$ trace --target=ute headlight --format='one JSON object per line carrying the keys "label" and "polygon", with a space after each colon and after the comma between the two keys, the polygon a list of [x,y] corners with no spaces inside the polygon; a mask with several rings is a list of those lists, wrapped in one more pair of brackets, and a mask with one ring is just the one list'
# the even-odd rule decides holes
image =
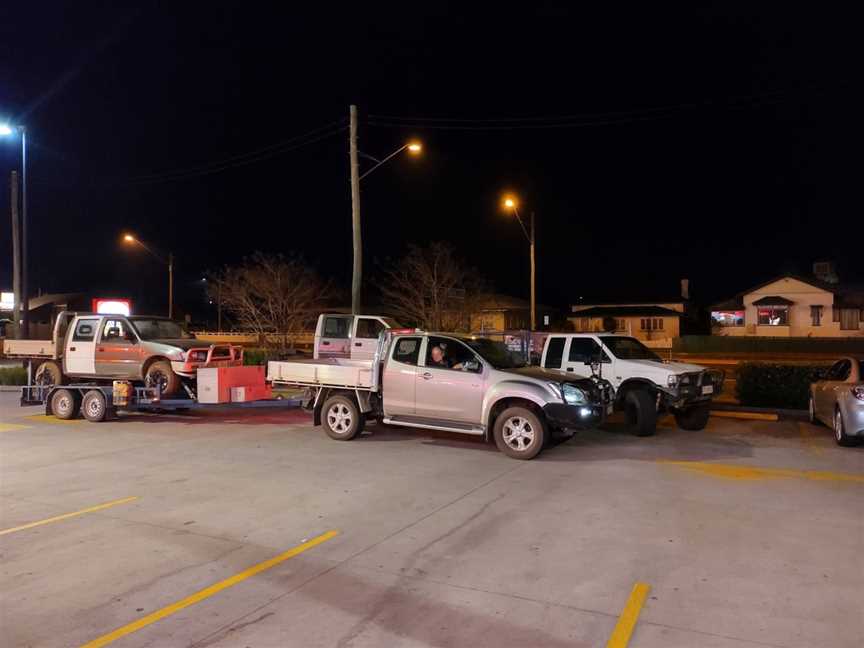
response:
{"label": "ute headlight", "polygon": [[564,383],[561,388],[564,401],[570,405],[584,405],[588,404],[588,399],[586,393],[581,389],[569,383]]}
{"label": "ute headlight", "polygon": [[676,375],[669,375],[667,379],[667,385],[670,387],[675,387],[678,383],[680,378]]}

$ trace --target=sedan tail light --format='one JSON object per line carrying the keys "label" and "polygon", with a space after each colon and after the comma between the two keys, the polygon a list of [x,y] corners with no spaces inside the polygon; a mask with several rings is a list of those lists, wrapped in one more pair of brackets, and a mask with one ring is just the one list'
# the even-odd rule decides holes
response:
{"label": "sedan tail light", "polygon": [[852,387],[851,391],[854,397],[859,400],[864,401],[864,386],[856,386]]}

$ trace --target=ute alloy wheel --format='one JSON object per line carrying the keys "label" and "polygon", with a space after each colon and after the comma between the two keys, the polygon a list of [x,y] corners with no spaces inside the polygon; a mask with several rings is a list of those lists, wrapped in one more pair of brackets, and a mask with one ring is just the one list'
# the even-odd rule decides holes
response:
{"label": "ute alloy wheel", "polygon": [[355,400],[342,395],[336,395],[327,399],[322,408],[322,421],[325,432],[334,440],[351,440],[363,431],[365,424],[365,415],[360,411]]}
{"label": "ute alloy wheel", "polygon": [[503,453],[513,458],[526,460],[534,458],[544,447],[547,431],[543,422],[534,411],[525,407],[516,406],[504,410],[495,420],[493,434],[498,449]]}

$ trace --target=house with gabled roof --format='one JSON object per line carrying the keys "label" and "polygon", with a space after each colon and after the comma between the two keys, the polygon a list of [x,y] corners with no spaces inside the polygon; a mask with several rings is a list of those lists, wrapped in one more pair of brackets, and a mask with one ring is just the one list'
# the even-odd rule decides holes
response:
{"label": "house with gabled roof", "polygon": [[739,293],[726,301],[711,306],[712,333],[716,335],[738,336],[789,337],[853,337],[864,336],[864,287],[840,283],[832,264],[826,262],[814,263],[814,275],[809,277],[793,274],[782,275]]}

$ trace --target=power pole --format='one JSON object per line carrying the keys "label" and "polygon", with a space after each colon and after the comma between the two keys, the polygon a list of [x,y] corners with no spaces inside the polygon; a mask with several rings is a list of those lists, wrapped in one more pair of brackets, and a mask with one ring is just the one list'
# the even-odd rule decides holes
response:
{"label": "power pole", "polygon": [[16,339],[20,339],[20,318],[21,312],[20,307],[22,294],[21,291],[21,243],[19,227],[18,200],[18,176],[17,171],[12,170],[10,184],[11,206],[12,232],[13,270],[13,317],[14,325],[13,330]]}
{"label": "power pole", "polygon": [[352,292],[352,313],[357,315],[360,311],[361,305],[362,265],[362,241],[360,207],[360,186],[357,138],[357,105],[350,105],[349,149],[352,208],[353,252]]}
{"label": "power pole", "polygon": [[29,322],[30,324],[28,277],[28,214],[27,191],[27,159],[26,130],[23,126],[21,130],[22,146],[22,202],[21,251],[21,271],[20,275],[21,291],[20,302],[23,306],[22,323],[19,339],[29,339]]}
{"label": "power pole", "polygon": [[530,262],[531,282],[530,305],[531,330],[536,331],[536,278],[535,255],[535,215],[532,210],[530,225]]}

